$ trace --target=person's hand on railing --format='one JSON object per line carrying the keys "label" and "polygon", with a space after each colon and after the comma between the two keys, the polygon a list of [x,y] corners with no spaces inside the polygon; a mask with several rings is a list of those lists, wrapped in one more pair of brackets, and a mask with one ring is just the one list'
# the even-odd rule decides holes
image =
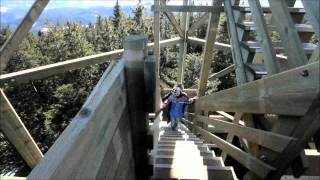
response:
{"label": "person's hand on railing", "polygon": [[194,103],[197,98],[198,100],[198,97],[196,96],[194,97],[189,99],[188,105],[189,104],[193,104]]}

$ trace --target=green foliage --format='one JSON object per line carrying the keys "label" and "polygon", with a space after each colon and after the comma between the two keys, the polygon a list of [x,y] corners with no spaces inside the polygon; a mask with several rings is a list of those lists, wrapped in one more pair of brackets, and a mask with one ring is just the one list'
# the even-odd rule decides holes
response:
{"label": "green foliage", "polygon": [[187,54],[186,56],[185,63],[185,67],[184,84],[185,88],[188,88],[194,85],[199,83],[200,72],[201,70],[201,65],[203,60],[203,56],[202,56],[198,53],[193,53],[191,54]]}

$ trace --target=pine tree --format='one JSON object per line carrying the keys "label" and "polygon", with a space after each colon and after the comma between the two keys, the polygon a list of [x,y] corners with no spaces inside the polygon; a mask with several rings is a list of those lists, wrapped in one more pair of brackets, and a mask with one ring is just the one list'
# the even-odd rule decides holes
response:
{"label": "pine tree", "polygon": [[118,29],[119,27],[119,25],[123,15],[122,16],[121,9],[121,8],[119,4],[118,0],[117,0],[115,5],[113,9],[113,16],[112,20],[114,27],[114,29]]}
{"label": "pine tree", "polygon": [[144,7],[141,4],[141,0],[140,0],[138,5],[134,11],[133,10],[134,16],[134,18],[133,19],[135,23],[135,25],[140,31],[142,34],[144,31],[145,25],[144,21],[143,16]]}

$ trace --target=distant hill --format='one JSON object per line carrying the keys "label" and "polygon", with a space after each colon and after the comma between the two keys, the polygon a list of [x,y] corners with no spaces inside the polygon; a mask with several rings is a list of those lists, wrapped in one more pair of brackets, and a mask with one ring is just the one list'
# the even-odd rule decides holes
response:
{"label": "distant hill", "polygon": [[[41,15],[34,25],[32,29],[33,33],[37,31],[43,26],[47,19],[54,24],[58,23],[63,24],[69,21],[75,21],[80,22],[85,25],[90,23],[95,23],[98,15],[100,15],[104,17],[108,17],[113,15],[113,7],[98,6],[94,7],[87,8],[71,7],[63,7],[46,9]],[[1,11],[1,27],[9,25],[10,27],[15,29],[19,24],[26,13],[28,9],[21,7],[17,7],[15,8],[8,8]],[[129,16],[133,16],[133,10],[136,8],[133,6],[122,6],[121,8],[124,13]],[[147,16],[152,14],[150,6],[145,6],[145,11]]]}

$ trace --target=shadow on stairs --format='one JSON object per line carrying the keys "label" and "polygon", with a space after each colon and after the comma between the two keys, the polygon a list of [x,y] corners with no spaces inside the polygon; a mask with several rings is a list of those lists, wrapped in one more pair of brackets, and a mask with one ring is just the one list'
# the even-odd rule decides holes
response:
{"label": "shadow on stairs", "polygon": [[225,167],[223,161],[221,157],[216,157],[214,151],[210,151],[207,145],[204,144],[202,140],[198,138],[192,133],[184,125],[180,124],[180,126],[176,132],[167,127],[161,127],[159,139],[154,158],[154,174],[153,179],[202,179],[214,179],[233,180],[237,178],[234,172],[233,167]]}

